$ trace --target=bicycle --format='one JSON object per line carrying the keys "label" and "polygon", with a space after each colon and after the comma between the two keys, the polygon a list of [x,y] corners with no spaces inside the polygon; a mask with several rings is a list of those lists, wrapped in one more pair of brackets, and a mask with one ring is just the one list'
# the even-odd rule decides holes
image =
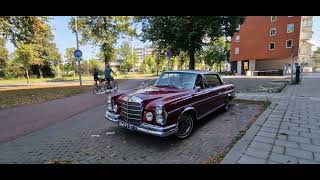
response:
{"label": "bicycle", "polygon": [[109,80],[108,82],[105,78],[99,77],[98,83],[95,83],[93,86],[93,93],[95,94],[99,94],[108,93],[112,91],[115,92],[117,92],[118,88],[118,82],[113,79],[112,80],[111,84]]}
{"label": "bicycle", "polygon": [[107,93],[113,91],[113,92],[117,92],[118,90],[118,83],[113,77],[112,79],[108,81],[107,79],[106,83],[107,82],[105,86],[104,86],[106,94]]}

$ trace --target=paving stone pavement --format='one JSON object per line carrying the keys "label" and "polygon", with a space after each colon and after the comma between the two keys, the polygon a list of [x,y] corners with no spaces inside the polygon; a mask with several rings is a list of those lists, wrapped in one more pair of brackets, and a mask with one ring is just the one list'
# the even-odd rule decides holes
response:
{"label": "paving stone pavement", "polygon": [[192,163],[205,163],[209,158],[217,153],[221,152],[231,143],[233,138],[238,134],[239,130],[245,126],[259,111],[259,106],[252,104],[236,104],[227,112],[220,112],[207,117],[200,122],[196,127],[194,132],[191,137],[185,140],[179,140],[174,137],[162,138],[123,129],[104,119],[105,104],[78,114],[68,119],[46,128],[8,142],[0,143],[0,163],[36,164],[47,163],[51,160],[69,161],[76,164],[101,164],[122,164],[159,163],[163,164]]}
{"label": "paving stone pavement", "polygon": [[309,74],[303,74],[302,83],[298,85],[289,85],[280,93],[237,93],[237,99],[258,100],[269,100],[273,103],[268,108],[249,129],[245,135],[239,140],[225,157],[221,164],[272,164],[276,163],[285,164],[320,164],[320,82],[320,73],[313,73]]}

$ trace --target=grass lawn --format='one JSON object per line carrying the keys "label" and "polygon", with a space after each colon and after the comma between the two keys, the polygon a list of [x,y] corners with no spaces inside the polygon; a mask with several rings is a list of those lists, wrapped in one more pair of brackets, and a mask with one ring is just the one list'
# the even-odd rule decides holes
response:
{"label": "grass lawn", "polygon": [[0,109],[12,107],[19,105],[30,104],[38,103],[61,98],[71,96],[78,94],[92,91],[92,87],[93,86],[89,85],[88,86],[84,86],[80,88],[79,86],[58,87],[42,88],[32,89],[14,90],[4,91],[0,92]]}
{"label": "grass lawn", "polygon": [[[31,83],[50,82],[66,81],[70,81],[79,80],[79,76],[74,76],[76,77],[72,77],[54,78],[42,78],[44,79],[31,78],[29,81]],[[156,75],[154,74],[139,74],[135,73],[133,74],[117,74],[119,75],[114,78],[117,79],[134,79],[149,78],[156,77]],[[27,80],[24,78],[19,78],[19,79],[1,80],[0,81],[0,85],[5,85],[22,84],[26,84],[27,82]],[[93,81],[93,77],[91,76],[84,76],[83,75],[82,80],[89,81]]]}

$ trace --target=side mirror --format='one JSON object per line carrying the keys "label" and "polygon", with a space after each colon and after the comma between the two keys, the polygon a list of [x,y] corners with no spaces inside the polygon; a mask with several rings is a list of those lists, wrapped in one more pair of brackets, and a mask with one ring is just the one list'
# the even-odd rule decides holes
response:
{"label": "side mirror", "polygon": [[201,88],[200,86],[196,86],[195,88],[196,92],[198,92],[202,89]]}

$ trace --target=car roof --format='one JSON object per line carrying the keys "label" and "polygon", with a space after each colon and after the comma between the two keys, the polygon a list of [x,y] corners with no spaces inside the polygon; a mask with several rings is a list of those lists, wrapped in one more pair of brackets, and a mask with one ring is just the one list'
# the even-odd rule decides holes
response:
{"label": "car roof", "polygon": [[202,74],[219,74],[211,71],[197,70],[171,70],[169,71],[165,71],[162,73],[167,73],[165,72],[172,73],[187,73]]}

